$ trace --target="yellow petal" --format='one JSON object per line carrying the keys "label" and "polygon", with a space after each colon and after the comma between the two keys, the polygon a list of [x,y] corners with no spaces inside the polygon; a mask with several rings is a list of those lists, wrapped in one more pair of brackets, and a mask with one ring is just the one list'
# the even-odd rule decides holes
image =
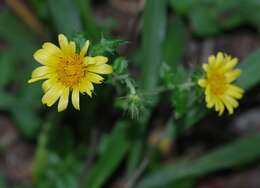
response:
{"label": "yellow petal", "polygon": [[58,37],[59,44],[62,50],[66,48],[67,48],[68,44],[68,40],[66,36],[63,34],[59,34]]}
{"label": "yellow petal", "polygon": [[216,59],[214,55],[210,55],[212,56],[209,56],[208,61],[210,64],[214,64],[216,60]]}
{"label": "yellow petal", "polygon": [[68,106],[69,96],[69,88],[67,88],[69,87],[65,88],[59,100],[58,107],[58,112],[64,111],[67,107]]}
{"label": "yellow petal", "polygon": [[105,79],[103,77],[99,76],[99,75],[94,73],[88,72],[86,75],[86,80],[87,80],[94,83],[98,84],[103,83],[101,82]]}
{"label": "yellow petal", "polygon": [[221,99],[223,100],[223,102],[227,109],[230,115],[233,114],[234,110],[233,106],[231,105],[229,101],[225,98]]}
{"label": "yellow petal", "polygon": [[50,42],[45,42],[42,46],[42,48],[48,51],[50,52],[48,53],[56,54],[60,54],[61,52],[60,48],[58,47],[54,44]]}
{"label": "yellow petal", "polygon": [[221,104],[222,104],[218,98],[215,102],[215,111],[220,112],[221,110]]}
{"label": "yellow petal", "polygon": [[87,53],[89,46],[90,43],[89,40],[87,40],[84,45],[80,52],[80,56],[84,57]]}
{"label": "yellow petal", "polygon": [[46,75],[46,76],[39,77],[30,79],[28,82],[28,83],[32,83],[40,80],[49,79],[50,77],[50,75]]}
{"label": "yellow petal", "polygon": [[112,66],[106,64],[103,64],[99,65],[93,65],[87,66],[87,71],[100,74],[109,74],[113,72],[112,67]]}
{"label": "yellow petal", "polygon": [[40,49],[36,51],[33,56],[35,60],[41,64],[49,66],[54,66],[58,63],[59,57],[60,54],[55,52],[56,51],[53,51],[49,49]]}
{"label": "yellow petal", "polygon": [[42,99],[42,103],[45,104],[50,107],[51,106],[57,101],[62,94],[63,90],[64,90],[64,86],[59,85],[61,84],[56,84],[45,93]]}
{"label": "yellow petal", "polygon": [[51,73],[52,70],[48,67],[46,66],[42,66],[37,68],[32,72],[32,78],[36,78],[45,76],[50,73]]}
{"label": "yellow petal", "polygon": [[222,115],[225,109],[224,105],[221,101],[220,103],[220,107],[219,114],[220,117]]}
{"label": "yellow petal", "polygon": [[79,90],[76,88],[75,87],[72,91],[72,103],[75,109],[80,110],[79,97]]}
{"label": "yellow petal", "polygon": [[59,34],[58,36],[59,44],[63,53],[68,54],[69,54],[73,53],[73,49],[75,44],[74,45],[72,41],[72,44],[70,41],[70,44],[66,36],[62,34]]}
{"label": "yellow petal", "polygon": [[214,102],[210,96],[208,95],[206,95],[206,98],[207,108],[212,108],[214,106]]}
{"label": "yellow petal", "polygon": [[42,85],[42,88],[45,94],[52,86],[56,85],[55,84],[55,81],[53,79],[49,79],[45,81],[44,81]]}
{"label": "yellow petal", "polygon": [[238,78],[241,74],[241,71],[239,69],[235,69],[237,70],[230,71],[227,73],[225,75],[228,82],[232,82]]}
{"label": "yellow petal", "polygon": [[208,68],[208,64],[203,64],[202,66],[205,72],[206,71],[207,73],[209,66]]}
{"label": "yellow petal", "polygon": [[229,61],[221,68],[222,72],[228,71],[235,67],[236,66],[238,62],[238,58],[233,58],[233,59]]}
{"label": "yellow petal", "polygon": [[204,79],[200,79],[198,82],[198,85],[202,87],[206,87],[207,83],[208,82]]}
{"label": "yellow petal", "polygon": [[85,61],[86,65],[99,65],[104,64],[108,62],[108,58],[104,56],[89,57],[89,56],[85,58]]}
{"label": "yellow petal", "polygon": [[76,52],[76,46],[75,42],[71,41],[69,44],[69,49],[70,53],[75,54]]}
{"label": "yellow petal", "polygon": [[[231,96],[232,97],[236,98],[237,99],[241,99],[243,95],[243,91],[238,88],[239,89],[236,88],[237,86],[231,86],[229,85],[227,90],[227,94]],[[235,89],[233,88],[235,87]]]}
{"label": "yellow petal", "polygon": [[223,101],[224,100],[232,106],[232,107],[237,108],[239,104],[238,103],[235,99],[227,95],[223,97]]}
{"label": "yellow petal", "polygon": [[91,98],[92,96],[92,92],[94,89],[93,84],[89,81],[85,79],[86,80],[82,81],[79,87],[81,93],[84,93],[82,94],[87,93]]}
{"label": "yellow petal", "polygon": [[244,92],[245,91],[241,88],[235,85],[231,84],[230,84],[227,86],[235,92],[237,92],[243,94]]}
{"label": "yellow petal", "polygon": [[219,65],[223,63],[224,61],[224,56],[222,52],[218,52],[216,59],[216,65]]}

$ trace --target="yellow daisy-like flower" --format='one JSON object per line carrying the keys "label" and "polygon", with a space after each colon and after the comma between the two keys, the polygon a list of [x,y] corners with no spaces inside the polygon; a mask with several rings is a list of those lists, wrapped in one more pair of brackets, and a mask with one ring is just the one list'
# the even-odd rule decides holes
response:
{"label": "yellow daisy-like flower", "polygon": [[202,88],[205,88],[205,98],[208,108],[216,107],[214,108],[221,116],[226,108],[228,110],[229,114],[233,114],[234,110],[239,105],[237,100],[242,98],[243,94],[243,89],[231,83],[235,80],[240,76],[241,72],[239,69],[234,69],[234,68],[238,62],[238,58],[233,58],[230,56],[219,52],[217,56],[211,55],[208,59],[208,64],[203,64],[203,68],[206,73],[206,77],[199,80],[198,83]]}
{"label": "yellow daisy-like flower", "polygon": [[86,56],[88,49],[89,45],[89,41],[86,41],[79,53],[76,52],[76,46],[75,42],[69,41],[62,33],[58,37],[60,48],[53,44],[49,42],[44,43],[41,49],[36,51],[33,56],[36,61],[43,65],[35,69],[32,73],[32,77],[27,83],[37,82],[36,81],[45,79],[47,80],[43,82],[42,87],[45,94],[42,98],[42,103],[50,107],[58,100],[58,112],[65,110],[67,108],[69,99],[70,91],[72,92],[72,103],[74,107],[78,110],[80,109],[79,95],[80,93],[84,94],[87,93],[91,98],[94,88],[92,83],[99,84],[105,79],[98,74],[108,74],[112,73],[112,67],[107,64],[109,58],[102,56],[98,56],[94,57]]}

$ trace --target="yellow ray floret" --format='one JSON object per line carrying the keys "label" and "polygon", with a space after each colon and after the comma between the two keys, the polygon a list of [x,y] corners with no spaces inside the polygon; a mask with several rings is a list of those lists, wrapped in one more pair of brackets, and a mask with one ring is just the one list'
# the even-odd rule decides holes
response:
{"label": "yellow ray floret", "polygon": [[93,57],[87,56],[87,53],[89,45],[89,41],[86,41],[79,53],[76,52],[76,46],[75,42],[69,41],[62,33],[58,37],[60,47],[48,42],[44,43],[41,49],[37,50],[33,55],[34,59],[42,65],[34,70],[32,73],[31,79],[27,82],[31,83],[40,80],[45,80],[42,85],[44,95],[42,98],[42,103],[48,106],[52,106],[55,102],[59,100],[58,105],[58,112],[62,111],[66,109],[68,105],[70,92],[72,93],[71,96],[73,106],[78,110],[80,109],[79,94],[88,94],[91,98],[94,88],[93,83],[98,84],[102,83],[104,78],[98,74],[108,74],[112,73],[112,67],[107,64],[108,58],[103,56],[99,56]]}
{"label": "yellow ray floret", "polygon": [[243,89],[231,83],[234,81],[240,76],[241,72],[239,69],[234,69],[238,62],[238,58],[233,58],[230,56],[219,52],[217,56],[211,55],[208,59],[208,64],[203,64],[203,68],[205,72],[205,78],[198,80],[198,84],[205,89],[205,99],[208,108],[216,107],[214,108],[221,116],[226,108],[228,110],[229,114],[233,114],[235,108],[237,108],[239,104],[237,100],[242,98],[243,94]]}

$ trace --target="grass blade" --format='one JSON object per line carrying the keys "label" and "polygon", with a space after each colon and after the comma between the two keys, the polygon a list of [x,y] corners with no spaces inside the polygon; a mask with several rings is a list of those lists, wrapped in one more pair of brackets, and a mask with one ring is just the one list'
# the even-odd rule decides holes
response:
{"label": "grass blade", "polygon": [[144,13],[143,37],[143,44],[142,48],[143,52],[142,73],[143,78],[142,80],[142,84],[145,91],[149,91],[153,90],[157,83],[159,76],[159,67],[162,60],[161,48],[165,33],[166,21],[166,4],[165,0],[147,0],[146,3]]}
{"label": "grass blade", "polygon": [[53,20],[54,28],[55,26],[57,32],[59,33],[63,33],[72,37],[73,33],[82,31],[82,25],[79,13],[78,12],[75,2],[76,1],[64,0],[58,0],[52,1],[54,0],[48,0],[48,3],[51,14]]}
{"label": "grass blade", "polygon": [[85,185],[86,188],[100,188],[105,182],[108,177],[112,174],[123,158],[128,150],[129,146],[129,144],[127,138],[127,124],[120,122],[122,123],[118,123],[116,127],[111,134],[110,140],[108,142],[105,150],[100,158],[95,165],[90,173],[90,174]]}
{"label": "grass blade", "polygon": [[163,167],[158,169],[150,175],[142,179],[136,188],[157,188],[166,186],[171,183],[185,178],[192,177],[194,178],[219,170],[238,167],[254,161],[260,158],[260,150],[256,149],[260,147],[260,134],[258,134],[247,138],[244,138],[215,150],[196,160],[186,161],[182,161],[178,163],[170,165],[169,164]]}
{"label": "grass blade", "polygon": [[239,68],[242,70],[242,74],[241,75],[237,81],[238,85],[239,85],[246,90],[250,89],[260,82],[260,76],[259,72],[260,68],[260,62],[259,64],[260,58],[260,49],[258,49],[249,56],[243,61],[239,64]]}

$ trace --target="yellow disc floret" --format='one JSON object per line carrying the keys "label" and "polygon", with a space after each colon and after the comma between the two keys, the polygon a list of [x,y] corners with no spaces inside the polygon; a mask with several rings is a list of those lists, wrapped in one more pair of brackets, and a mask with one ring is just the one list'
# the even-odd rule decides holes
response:
{"label": "yellow disc floret", "polygon": [[239,104],[238,104],[237,100],[242,98],[244,90],[239,87],[231,83],[234,81],[240,76],[241,72],[239,69],[234,69],[234,68],[238,62],[238,58],[233,58],[230,56],[220,52],[215,56],[210,56],[207,64],[203,64],[203,68],[206,74],[205,77],[199,80],[198,83],[202,88],[205,88],[205,98],[208,108],[216,107],[214,108],[221,116],[226,108],[228,110],[229,114],[233,114],[235,108],[237,108]]}
{"label": "yellow disc floret", "polygon": [[107,64],[109,58],[102,56],[98,56],[94,57],[86,56],[88,49],[89,45],[89,41],[86,41],[85,44],[78,54],[76,51],[76,46],[75,42],[69,41],[62,33],[58,37],[60,47],[48,42],[44,43],[41,49],[37,50],[34,55],[35,60],[44,65],[35,69],[32,74],[32,78],[27,82],[31,83],[40,80],[46,79],[42,85],[44,93],[45,93],[42,99],[42,103],[48,106],[52,106],[59,99],[58,107],[58,111],[62,111],[66,109],[68,105],[68,101],[70,92],[72,92],[72,103],[75,108],[79,110],[80,109],[79,100],[79,93],[85,94],[86,93],[91,96],[94,89],[93,83],[98,84],[102,83],[103,79],[105,79],[98,74],[108,74],[112,73],[112,67]]}

